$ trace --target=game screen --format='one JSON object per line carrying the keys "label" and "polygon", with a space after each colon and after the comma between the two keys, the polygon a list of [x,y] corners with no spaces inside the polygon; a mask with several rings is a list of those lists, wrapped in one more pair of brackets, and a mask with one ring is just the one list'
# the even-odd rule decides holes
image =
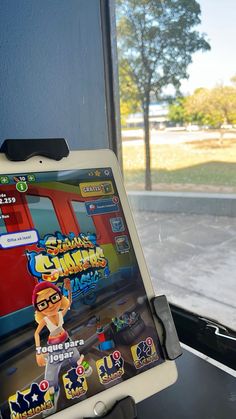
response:
{"label": "game screen", "polygon": [[103,391],[164,362],[160,343],[152,317],[141,276],[112,172],[111,168],[95,169],[67,171],[0,175],[0,411],[2,419],[22,419],[36,417],[46,417]]}

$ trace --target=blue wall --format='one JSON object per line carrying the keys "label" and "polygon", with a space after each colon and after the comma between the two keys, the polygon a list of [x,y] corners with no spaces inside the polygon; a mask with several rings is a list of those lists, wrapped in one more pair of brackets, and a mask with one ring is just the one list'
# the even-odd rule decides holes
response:
{"label": "blue wall", "polygon": [[99,148],[108,146],[102,41],[101,34],[99,0],[0,0],[0,143],[6,138],[29,138],[64,137],[68,139],[71,149]]}

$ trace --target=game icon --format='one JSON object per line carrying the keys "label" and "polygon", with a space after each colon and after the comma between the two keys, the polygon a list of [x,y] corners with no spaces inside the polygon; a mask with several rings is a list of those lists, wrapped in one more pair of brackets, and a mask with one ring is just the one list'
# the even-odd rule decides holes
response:
{"label": "game icon", "polygon": [[122,235],[124,236],[119,236],[115,237],[116,247],[118,252],[120,253],[124,253],[129,252],[130,248],[130,246],[128,238],[126,235]]}
{"label": "game icon", "polygon": [[114,351],[113,353],[109,355],[104,357],[96,362],[96,366],[99,378],[100,383],[104,385],[108,384],[112,381],[114,381],[120,379],[124,373],[124,360],[121,355],[122,354],[118,351]]}
{"label": "game icon", "polygon": [[153,340],[150,336],[144,341],[142,341],[138,343],[138,344],[131,347],[131,351],[135,367],[139,369],[159,359]]}
{"label": "game icon", "polygon": [[125,229],[124,223],[122,217],[117,217],[115,218],[111,218],[110,220],[112,231],[115,233],[123,232]]}
{"label": "game icon", "polygon": [[13,419],[19,419],[27,417],[33,417],[39,414],[47,411],[53,409],[53,402],[50,395],[49,388],[49,383],[45,381],[39,384],[33,382],[30,388],[26,390],[22,391],[18,391],[13,395],[9,397],[8,402],[10,407],[11,417]]}
{"label": "game icon", "polygon": [[71,368],[67,373],[62,376],[65,391],[67,399],[71,399],[80,398],[80,397],[85,395],[88,389],[88,388],[86,380],[84,373],[84,367],[80,366],[76,368]]}

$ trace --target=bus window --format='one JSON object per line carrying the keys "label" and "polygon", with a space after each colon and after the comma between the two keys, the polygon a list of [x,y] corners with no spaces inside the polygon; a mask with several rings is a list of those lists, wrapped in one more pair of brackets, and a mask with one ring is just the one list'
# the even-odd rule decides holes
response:
{"label": "bus window", "polygon": [[50,199],[46,197],[37,197],[37,202],[35,202],[35,196],[27,195],[26,197],[29,209],[33,220],[34,226],[37,230],[40,237],[42,237],[47,234],[52,233],[56,231],[60,231],[61,229],[57,218],[55,213],[54,208]]}
{"label": "bus window", "polygon": [[81,232],[85,233],[85,234],[89,232],[90,233],[95,233],[96,235],[96,230],[92,217],[88,216],[86,210],[84,202],[82,202],[72,201],[71,203],[76,216],[77,221]]}
{"label": "bus window", "polygon": [[0,234],[8,233],[7,232],[7,231],[4,220],[2,218],[2,213],[0,208]]}

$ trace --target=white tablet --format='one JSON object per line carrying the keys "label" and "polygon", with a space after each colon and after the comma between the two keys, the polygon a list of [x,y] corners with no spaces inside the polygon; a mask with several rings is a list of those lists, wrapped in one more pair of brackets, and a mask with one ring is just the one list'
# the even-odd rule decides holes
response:
{"label": "white tablet", "polygon": [[58,161],[40,157],[34,157],[25,162],[9,162],[4,155],[0,155],[0,376],[0,411],[3,419],[21,419],[54,415],[58,418],[77,419],[94,416],[98,405],[101,414],[109,410],[115,401],[130,395],[138,402],[174,383],[177,377],[175,363],[164,359],[161,343],[162,331],[151,311],[150,300],[154,297],[154,293],[125,192],[116,156],[109,150],[72,151],[68,157]]}

